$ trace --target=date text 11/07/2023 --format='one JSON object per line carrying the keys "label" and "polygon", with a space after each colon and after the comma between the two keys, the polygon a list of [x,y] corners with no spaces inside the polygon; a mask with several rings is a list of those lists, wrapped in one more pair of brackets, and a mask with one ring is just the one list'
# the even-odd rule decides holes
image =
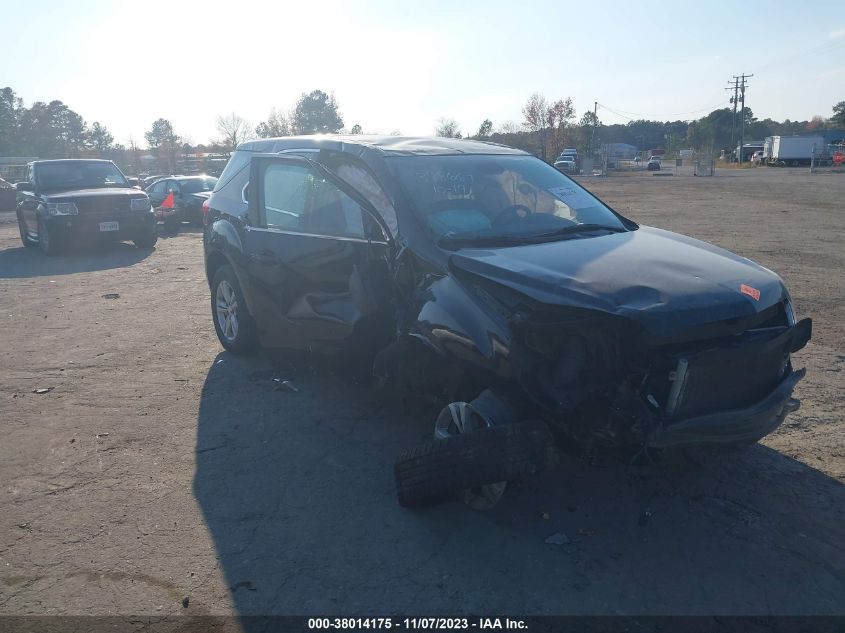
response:
{"label": "date text 11/07/2023", "polygon": [[521,619],[501,617],[486,617],[474,618],[458,617],[454,618],[444,617],[408,617],[404,618],[390,617],[346,617],[344,618],[309,618],[307,625],[309,630],[388,630],[392,629],[425,630],[528,630],[527,623]]}

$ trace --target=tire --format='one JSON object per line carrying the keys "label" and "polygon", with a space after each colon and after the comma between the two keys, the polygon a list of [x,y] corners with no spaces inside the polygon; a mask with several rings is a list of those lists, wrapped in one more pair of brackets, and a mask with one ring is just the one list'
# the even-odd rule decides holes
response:
{"label": "tire", "polygon": [[26,247],[34,247],[38,245],[38,240],[32,240],[28,235],[23,222],[22,218],[19,217],[18,220],[19,230],[22,243]]}
{"label": "tire", "polygon": [[38,223],[38,244],[42,252],[48,256],[52,256],[58,254],[60,250],[60,245],[55,235],[51,235],[49,228],[43,218],[39,218]]}
{"label": "tire", "polygon": [[[246,302],[234,271],[229,265],[223,265],[216,272],[211,283],[211,306],[212,318],[218,338],[225,349],[235,354],[242,355],[248,355],[256,351],[258,344],[257,330],[254,321],[248,311]],[[224,304],[229,315],[228,326],[223,324],[227,321],[221,314]],[[235,318],[234,322],[230,319],[233,314]],[[230,303],[234,298],[234,306]],[[218,304],[218,300],[223,303]]]}
{"label": "tire", "polygon": [[157,242],[158,236],[156,223],[154,222],[148,230],[147,235],[139,236],[133,239],[133,243],[139,248],[148,249],[153,248]]}
{"label": "tire", "polygon": [[433,439],[400,454],[395,463],[394,470],[398,503],[405,507],[431,500],[442,498],[459,491],[497,482],[518,479],[536,474],[551,467],[554,460],[553,439],[547,424],[539,421],[527,421],[482,429],[444,439]]}
{"label": "tire", "polygon": [[174,215],[165,217],[164,221],[164,225],[165,231],[169,234],[174,235],[178,234],[181,223],[178,215]]}

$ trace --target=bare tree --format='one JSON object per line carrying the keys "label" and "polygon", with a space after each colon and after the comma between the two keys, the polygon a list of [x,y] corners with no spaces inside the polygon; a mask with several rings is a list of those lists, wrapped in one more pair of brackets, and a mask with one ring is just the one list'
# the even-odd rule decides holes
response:
{"label": "bare tree", "polygon": [[548,102],[543,94],[535,91],[529,98],[522,110],[525,126],[529,131],[538,133],[540,138],[540,145],[543,160],[546,160],[546,129],[548,113],[549,109]]}
{"label": "bare tree", "polygon": [[267,120],[259,123],[254,132],[261,138],[272,138],[292,135],[289,120],[286,116],[273,107]]}
{"label": "bare tree", "polygon": [[217,131],[222,135],[221,143],[229,149],[233,150],[242,142],[248,138],[250,128],[250,124],[244,119],[233,112],[227,115],[218,117],[217,122]]}
{"label": "bare tree", "polygon": [[456,120],[447,118],[440,118],[434,134],[439,137],[452,138],[462,138],[459,124]]}
{"label": "bare tree", "polygon": [[571,98],[568,97],[564,100],[558,100],[551,105],[548,109],[546,118],[549,130],[549,134],[547,135],[549,155],[554,158],[565,147],[568,133],[568,129],[575,117],[575,110],[572,103]]}

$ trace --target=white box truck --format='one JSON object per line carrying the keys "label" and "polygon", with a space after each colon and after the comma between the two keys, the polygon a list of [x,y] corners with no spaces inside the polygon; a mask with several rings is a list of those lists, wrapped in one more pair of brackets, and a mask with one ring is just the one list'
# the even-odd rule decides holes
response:
{"label": "white box truck", "polygon": [[765,140],[764,149],[764,159],[768,165],[781,166],[789,166],[810,165],[814,152],[817,161],[827,159],[827,148],[824,138],[820,136],[773,136]]}

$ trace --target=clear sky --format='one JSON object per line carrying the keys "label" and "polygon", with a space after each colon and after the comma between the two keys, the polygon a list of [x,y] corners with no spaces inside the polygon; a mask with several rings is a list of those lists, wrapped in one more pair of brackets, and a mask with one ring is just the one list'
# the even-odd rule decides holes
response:
{"label": "clear sky", "polygon": [[579,117],[597,101],[623,115],[598,107],[602,122],[626,122],[626,118],[691,119],[728,104],[727,81],[735,74],[752,72],[746,103],[759,118],[804,120],[816,115],[829,117],[833,103],[845,100],[845,0],[661,1],[419,0],[259,2],[248,0],[190,2],[181,0],[136,2],[77,0],[70,2],[0,0],[0,86],[10,85],[27,103],[60,99],[90,122],[99,121],[110,129],[118,142],[141,141],[155,118],[170,118],[177,132],[196,144],[216,137],[216,116],[234,111],[256,125],[274,107],[287,111],[302,92],[318,88],[335,94],[347,127],[360,123],[365,132],[432,134],[439,116],[457,119],[465,132],[474,132],[485,117],[498,126],[507,121],[521,122],[521,107],[531,93],[538,90],[551,99],[571,96]]}

